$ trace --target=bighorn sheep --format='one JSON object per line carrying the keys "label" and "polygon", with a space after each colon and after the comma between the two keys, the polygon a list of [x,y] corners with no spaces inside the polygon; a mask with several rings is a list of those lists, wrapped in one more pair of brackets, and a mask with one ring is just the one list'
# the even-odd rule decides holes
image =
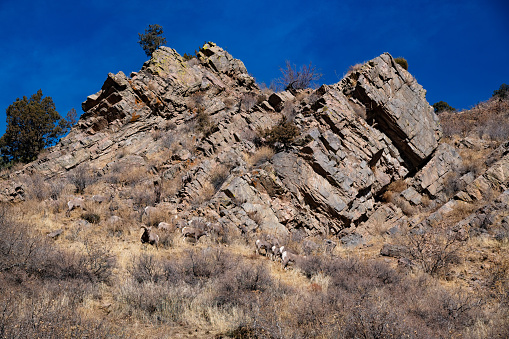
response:
{"label": "bighorn sheep", "polygon": [[261,239],[257,239],[255,242],[256,248],[255,252],[260,255],[260,250],[263,249],[265,250],[265,256],[270,256],[272,260],[271,248],[272,250],[272,244],[266,241]]}
{"label": "bighorn sheep", "polygon": [[68,209],[66,212],[66,216],[70,216],[70,212],[75,209],[78,208],[86,209],[85,208],[85,199],[81,197],[76,197],[78,198],[74,198],[68,201],[67,206],[68,204]]}
{"label": "bighorn sheep", "polygon": [[157,227],[159,229],[166,231],[173,232],[175,230],[175,226],[171,224],[164,222],[160,222]]}
{"label": "bighorn sheep", "polygon": [[159,240],[159,236],[152,231],[152,227],[148,227],[144,225],[142,225],[141,228],[144,229],[144,232],[141,237],[141,242],[144,243],[148,243],[151,245],[155,245],[157,248],[158,246]]}
{"label": "bighorn sheep", "polygon": [[208,236],[208,232],[207,231],[192,227],[187,226],[183,228],[182,229],[182,234],[184,238],[192,238],[196,241],[198,241],[200,237],[204,236],[204,235]]}
{"label": "bighorn sheep", "polygon": [[283,250],[281,255],[282,261],[282,268],[286,269],[287,265],[291,262],[295,264],[299,261],[306,258],[306,256],[302,256],[292,253],[287,250]]}
{"label": "bighorn sheep", "polygon": [[278,260],[278,258],[281,258],[282,254],[282,252],[286,250],[285,246],[283,246],[273,245],[271,249],[272,252],[273,260]]}

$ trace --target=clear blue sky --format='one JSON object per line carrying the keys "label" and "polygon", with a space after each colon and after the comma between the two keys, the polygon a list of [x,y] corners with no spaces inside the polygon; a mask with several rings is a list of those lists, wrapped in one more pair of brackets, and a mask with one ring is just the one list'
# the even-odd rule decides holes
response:
{"label": "clear blue sky", "polygon": [[99,91],[108,73],[122,71],[127,74],[140,69],[147,58],[137,42],[138,36],[150,23],[163,26],[168,46],[176,49],[180,54],[191,53],[206,41],[213,41],[244,62],[249,72],[261,83],[270,84],[270,80],[279,76],[279,68],[287,59],[297,65],[312,63],[323,73],[322,83],[331,84],[340,80],[350,65],[369,60],[385,52],[408,59],[409,70],[427,91],[427,98],[430,104],[443,100],[458,109],[471,107],[481,101],[487,100],[502,83],[509,83],[509,0],[424,1],[420,0],[334,1],[251,1],[232,0],[186,1],[140,1],[122,0],[52,1],[0,0],[0,28],[2,33],[0,53],[0,136],[5,132],[5,109],[19,97],[32,95],[39,89],[54,100],[58,112],[63,116],[73,107],[81,114],[81,104],[87,96]]}

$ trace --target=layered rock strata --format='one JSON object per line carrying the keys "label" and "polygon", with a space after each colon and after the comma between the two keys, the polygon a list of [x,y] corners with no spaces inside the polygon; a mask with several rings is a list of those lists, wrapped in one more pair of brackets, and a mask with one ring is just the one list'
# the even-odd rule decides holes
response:
{"label": "layered rock strata", "polygon": [[[180,187],[174,194],[161,197],[161,203],[191,215],[204,215],[244,231],[257,231],[285,234],[294,230],[302,230],[309,234],[339,234],[344,228],[353,228],[368,220],[381,205],[378,198],[392,181],[412,177],[433,160],[441,135],[440,126],[431,106],[426,102],[424,90],[409,73],[397,64],[389,54],[383,54],[350,73],[339,83],[317,89],[271,93],[260,90],[242,62],[211,42],[201,48],[196,58],[185,60],[173,49],[162,47],[145,63],[140,71],[127,76],[121,72],[109,75],[99,92],[89,96],[83,104],[84,113],[73,130],[45,155],[12,176],[11,181],[24,174],[38,173],[47,177],[64,176],[84,162],[104,177],[124,163],[135,161],[136,166],[150,168],[152,174],[148,181],[173,182],[180,177]],[[284,145],[269,145],[275,154],[265,158],[261,157],[260,133],[277,125],[283,117],[295,124],[299,132],[291,143]],[[435,182],[447,173],[448,167],[429,174],[415,177],[416,194],[435,195],[440,191]],[[419,199],[413,192],[408,192],[409,199]],[[441,150],[436,156],[441,156],[453,150]],[[204,191],[211,193],[203,200]],[[13,199],[11,190],[6,194]]]}

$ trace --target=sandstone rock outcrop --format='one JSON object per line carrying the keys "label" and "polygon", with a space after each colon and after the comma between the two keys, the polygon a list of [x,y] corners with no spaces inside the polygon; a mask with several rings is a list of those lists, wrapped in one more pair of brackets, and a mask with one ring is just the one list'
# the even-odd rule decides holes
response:
{"label": "sandstone rock outcrop", "polygon": [[[438,119],[424,97],[425,92],[412,76],[398,65],[389,54],[383,54],[348,75],[339,83],[314,90],[304,90],[271,94],[259,89],[242,62],[212,43],[206,43],[194,59],[185,60],[173,49],[162,46],[140,70],[128,77],[121,72],[109,75],[98,93],[89,96],[83,104],[84,114],[71,132],[46,154],[17,173],[13,177],[36,172],[46,176],[64,176],[82,163],[87,163],[101,176],[109,175],[130,160],[136,159],[136,167],[146,167],[151,174],[146,179],[148,188],[155,181],[179,186],[174,193],[161,197],[161,201],[189,214],[213,215],[224,224],[243,230],[284,234],[295,229],[304,230],[309,234],[339,234],[344,228],[354,228],[369,219],[380,205],[380,196],[391,182],[411,176],[435,160],[453,154],[454,150],[441,148],[434,159],[441,135]],[[276,155],[265,158],[259,156],[262,149],[257,133],[277,125],[285,115],[300,131],[292,143],[274,148]],[[409,199],[419,199],[419,194],[436,195],[440,190],[436,183],[453,167],[449,164],[415,177],[414,191],[405,192]]]}

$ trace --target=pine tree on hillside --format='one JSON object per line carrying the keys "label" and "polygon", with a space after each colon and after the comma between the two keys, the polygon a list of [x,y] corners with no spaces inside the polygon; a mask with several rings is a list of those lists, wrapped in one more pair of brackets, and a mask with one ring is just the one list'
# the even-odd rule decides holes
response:
{"label": "pine tree on hillside", "polygon": [[7,128],[5,133],[0,139],[0,150],[4,163],[15,162],[29,162],[35,159],[44,148],[53,144],[66,132],[69,126],[67,122],[61,118],[59,114],[56,110],[52,98],[47,96],[43,98],[42,90],[38,90],[38,92],[32,95],[29,100],[25,95],[22,99],[17,98],[15,102],[6,109],[7,121]]}

